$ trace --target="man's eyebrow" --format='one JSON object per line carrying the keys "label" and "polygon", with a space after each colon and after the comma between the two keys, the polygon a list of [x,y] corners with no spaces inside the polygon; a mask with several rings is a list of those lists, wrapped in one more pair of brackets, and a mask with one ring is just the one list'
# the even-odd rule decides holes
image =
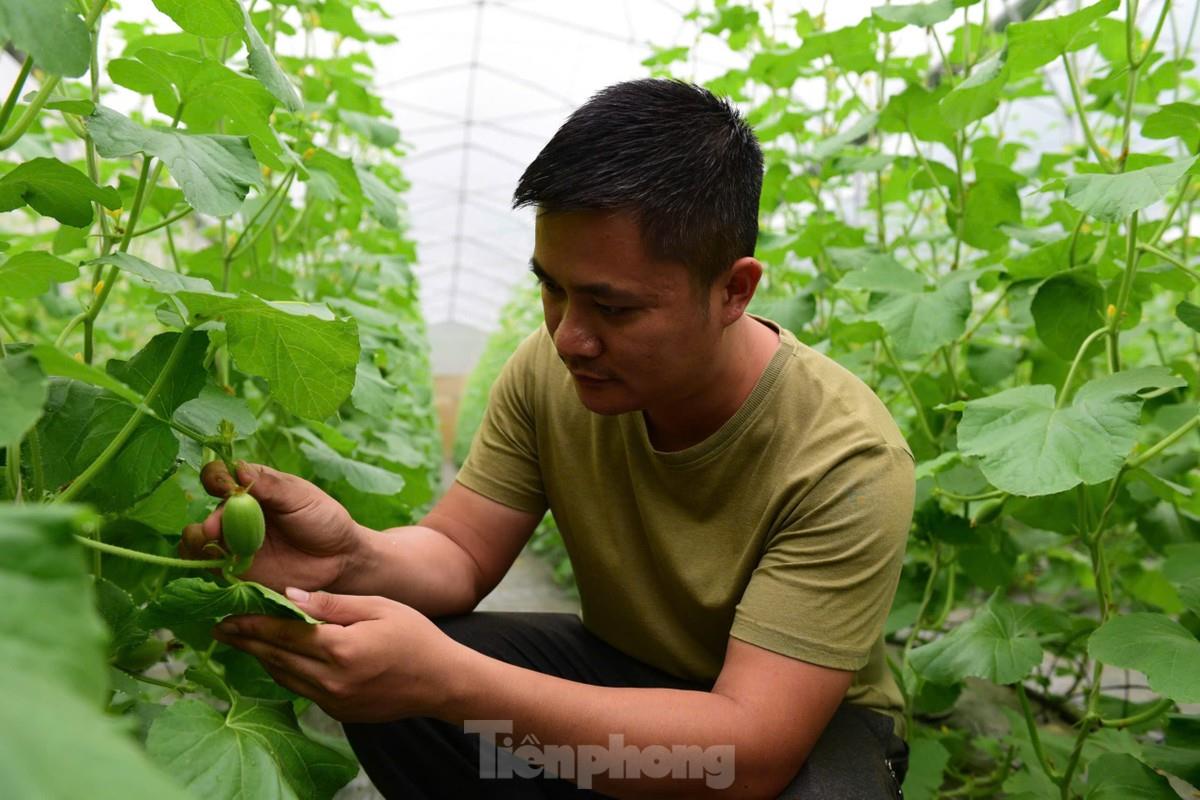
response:
{"label": "man's eyebrow", "polygon": [[[602,283],[582,284],[575,287],[577,291],[603,299],[623,301],[633,303],[644,302],[645,298],[636,293],[616,288],[610,284]],[[531,257],[529,261],[530,270],[540,281],[558,284],[545,270],[535,257]]]}

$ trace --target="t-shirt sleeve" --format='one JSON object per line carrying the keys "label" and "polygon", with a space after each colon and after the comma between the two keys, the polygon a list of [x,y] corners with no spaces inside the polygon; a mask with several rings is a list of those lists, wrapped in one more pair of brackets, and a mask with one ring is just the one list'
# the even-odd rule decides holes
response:
{"label": "t-shirt sleeve", "polygon": [[466,459],[456,478],[457,482],[482,495],[512,508],[537,514],[545,513],[547,506],[539,463],[533,397],[537,351],[541,329],[525,339],[505,364],[490,391],[483,419],[474,437]]}
{"label": "t-shirt sleeve", "polygon": [[779,531],[771,537],[736,609],[730,635],[765,649],[826,667],[856,671],[867,665],[870,652],[880,637],[894,597],[912,517],[915,490],[914,463],[908,451],[890,444],[881,444],[844,459],[828,471],[804,496]]}

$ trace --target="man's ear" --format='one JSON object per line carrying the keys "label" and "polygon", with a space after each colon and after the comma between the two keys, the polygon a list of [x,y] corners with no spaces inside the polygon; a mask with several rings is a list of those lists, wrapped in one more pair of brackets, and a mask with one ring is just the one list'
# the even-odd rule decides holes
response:
{"label": "man's ear", "polygon": [[728,271],[718,279],[720,294],[722,323],[727,326],[737,321],[745,312],[754,295],[763,272],[763,265],[753,257],[743,257],[734,262]]}

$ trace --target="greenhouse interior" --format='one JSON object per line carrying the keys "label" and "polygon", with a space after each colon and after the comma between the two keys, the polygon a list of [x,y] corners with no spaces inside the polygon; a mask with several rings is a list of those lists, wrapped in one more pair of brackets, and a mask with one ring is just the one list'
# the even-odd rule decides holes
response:
{"label": "greenhouse interior", "polygon": [[494,797],[1168,800],[1200,797],[1200,258],[1190,235],[1200,195],[1200,0],[414,0],[0,0],[0,593],[0,798],[7,800],[350,800]]}

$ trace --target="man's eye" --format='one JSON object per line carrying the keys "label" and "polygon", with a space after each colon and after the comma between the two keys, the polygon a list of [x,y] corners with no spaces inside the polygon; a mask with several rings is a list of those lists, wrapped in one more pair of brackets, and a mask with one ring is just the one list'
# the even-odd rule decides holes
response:
{"label": "man's eye", "polygon": [[542,288],[549,292],[553,294],[558,294],[562,292],[561,287],[551,283],[544,281],[540,281]]}
{"label": "man's eye", "polygon": [[603,315],[616,316],[631,310],[631,309],[624,307],[619,307],[600,304],[597,304],[597,308]]}

